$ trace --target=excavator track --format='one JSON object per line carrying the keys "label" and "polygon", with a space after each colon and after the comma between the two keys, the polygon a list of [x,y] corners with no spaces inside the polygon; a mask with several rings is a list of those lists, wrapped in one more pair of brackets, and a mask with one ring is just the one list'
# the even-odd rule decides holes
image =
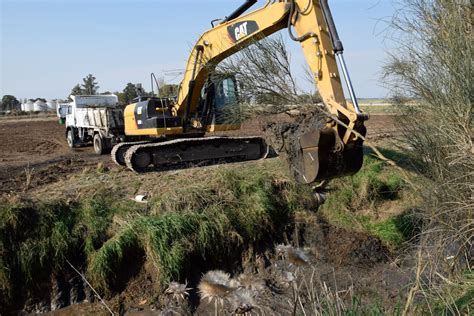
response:
{"label": "excavator track", "polygon": [[196,164],[207,164],[224,163],[256,160],[266,158],[269,151],[269,147],[261,137],[209,137],[205,138],[188,138],[178,139],[156,143],[137,144],[130,147],[125,154],[125,162],[128,168],[137,173],[178,168],[184,168]]}
{"label": "excavator track", "polygon": [[111,157],[115,164],[119,165],[120,166],[126,166],[125,157],[126,151],[131,147],[135,145],[140,145],[149,143],[152,141],[136,141],[134,142],[123,142],[118,144],[113,147],[111,153]]}

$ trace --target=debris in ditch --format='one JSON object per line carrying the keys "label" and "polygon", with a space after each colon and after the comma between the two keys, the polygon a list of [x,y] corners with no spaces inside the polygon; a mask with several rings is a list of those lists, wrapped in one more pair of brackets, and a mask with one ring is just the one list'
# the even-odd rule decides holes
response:
{"label": "debris in ditch", "polygon": [[189,297],[189,290],[193,289],[189,287],[188,289],[187,284],[183,284],[176,282],[171,282],[168,287],[165,291],[165,294],[167,294],[171,296],[173,300],[175,300],[178,302],[182,302]]}
{"label": "debris in ditch", "polygon": [[148,203],[148,195],[146,194],[139,194],[138,196],[137,194],[133,200],[136,202],[140,203],[144,203],[144,204]]}
{"label": "debris in ditch", "polygon": [[198,288],[201,295],[201,301],[207,298],[209,302],[216,300],[222,304],[225,297],[226,297],[233,291],[237,288],[235,281],[231,279],[229,274],[219,270],[212,271],[208,271],[202,278],[199,284]]}
{"label": "debris in ditch", "polygon": [[275,249],[277,255],[284,258],[290,265],[299,266],[304,266],[309,265],[310,261],[308,256],[307,255],[302,249],[298,248],[294,248],[293,246],[289,245],[277,245]]}

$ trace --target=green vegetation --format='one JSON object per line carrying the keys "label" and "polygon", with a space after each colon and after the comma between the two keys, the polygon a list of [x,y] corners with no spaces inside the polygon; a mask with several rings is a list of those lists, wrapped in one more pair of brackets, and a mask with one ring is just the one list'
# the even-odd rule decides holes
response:
{"label": "green vegetation", "polygon": [[[399,172],[388,166],[382,161],[370,156],[366,156],[363,168],[353,177],[335,180],[330,184],[331,192],[326,203],[322,206],[322,213],[331,223],[351,230],[355,228],[380,238],[387,246],[393,249],[398,247],[414,236],[416,229],[416,221],[414,215],[404,209],[399,200],[407,194],[404,182]],[[408,210],[410,205],[405,206]]]}
{"label": "green vegetation", "polygon": [[[472,270],[473,255],[472,248],[474,225],[474,211],[473,186],[474,180],[473,137],[473,97],[474,93],[472,59],[474,53],[472,11],[473,2],[468,0],[403,0],[399,4],[395,14],[389,24],[388,33],[395,43],[384,70],[386,79],[385,83],[391,90],[392,98],[398,101],[398,109],[401,114],[399,122],[403,142],[424,165],[417,170],[417,177],[424,182],[413,189],[424,199],[418,212],[423,220],[423,230],[420,235],[418,269],[429,272],[430,278],[418,277],[406,302],[405,310],[408,314],[416,296],[425,298],[428,302],[437,296],[448,305],[452,307],[465,300],[447,300],[456,289],[464,270]],[[472,297],[471,293],[471,310],[458,311],[454,309],[433,313],[438,314],[472,314]],[[419,106],[413,107],[405,102],[416,99]],[[452,254],[447,265],[446,253]],[[449,290],[439,290],[443,287]]]}
{"label": "green vegetation", "polygon": [[4,95],[1,100],[0,105],[0,111],[5,111],[18,110],[20,106],[20,101],[19,101],[12,95]]}
{"label": "green vegetation", "polygon": [[170,191],[158,196],[147,205],[117,199],[120,193],[104,189],[96,191],[93,196],[79,203],[62,201],[5,203],[0,207],[0,250],[2,257],[0,264],[1,296],[8,300],[1,304],[8,304],[16,299],[22,285],[28,286],[48,279],[52,273],[66,269],[65,259],[84,270],[94,286],[106,294],[117,284],[120,270],[130,262],[137,254],[146,261],[158,285],[171,280],[184,278],[191,257],[204,256],[208,258],[233,258],[254,245],[270,238],[277,242],[292,222],[291,217],[294,211],[307,208],[311,195],[306,187],[299,186],[257,165],[249,169],[216,171],[211,183],[198,183],[185,187],[178,184],[185,181],[187,177],[176,177],[175,183],[171,180]]}
{"label": "green vegetation", "polygon": [[385,114],[395,113],[396,108],[392,105],[389,104],[385,105],[362,105],[360,106],[364,113],[376,114],[380,113]]}

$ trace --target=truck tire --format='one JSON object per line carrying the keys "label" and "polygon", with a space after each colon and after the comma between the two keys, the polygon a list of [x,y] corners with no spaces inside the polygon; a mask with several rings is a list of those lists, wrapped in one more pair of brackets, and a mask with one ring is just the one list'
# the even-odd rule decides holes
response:
{"label": "truck tire", "polygon": [[101,134],[95,134],[93,140],[93,144],[94,150],[96,154],[101,155],[105,153],[106,149],[106,145],[103,138],[99,135]]}
{"label": "truck tire", "polygon": [[73,129],[69,129],[67,132],[67,136],[66,137],[68,145],[70,148],[74,148],[76,147],[75,136],[74,138],[74,133]]}

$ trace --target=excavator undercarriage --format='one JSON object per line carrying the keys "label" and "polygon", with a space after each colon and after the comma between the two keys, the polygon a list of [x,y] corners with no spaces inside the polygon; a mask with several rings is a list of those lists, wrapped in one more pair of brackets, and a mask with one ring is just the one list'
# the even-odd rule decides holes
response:
{"label": "excavator undercarriage", "polygon": [[220,163],[238,162],[245,161],[262,159],[267,156],[269,149],[262,138],[258,137],[208,137],[204,138],[186,138],[132,145],[126,151],[123,159],[127,167],[135,172],[140,173],[153,170],[157,171],[194,166],[199,166]]}

